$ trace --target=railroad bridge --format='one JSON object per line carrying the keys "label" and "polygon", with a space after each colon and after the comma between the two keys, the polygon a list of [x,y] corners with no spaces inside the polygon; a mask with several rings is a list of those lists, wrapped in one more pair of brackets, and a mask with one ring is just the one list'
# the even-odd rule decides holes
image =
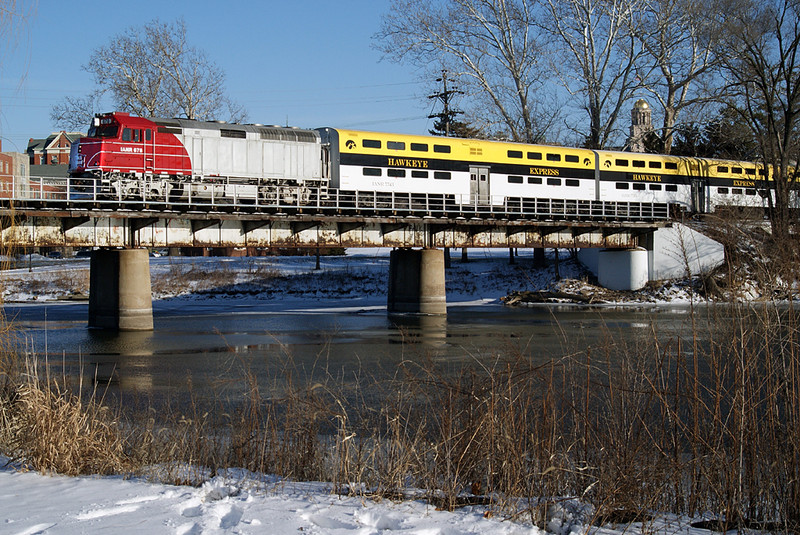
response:
{"label": "railroad bridge", "polygon": [[209,196],[178,205],[156,197],[130,200],[109,198],[68,183],[55,188],[43,186],[0,199],[0,236],[5,247],[71,247],[92,248],[89,325],[126,330],[152,329],[152,309],[147,248],[190,247],[394,247],[390,262],[388,311],[445,314],[443,248],[597,248],[634,254],[652,248],[654,231],[670,224],[668,205],[661,203],[516,198],[474,199],[469,203],[458,203],[444,195],[329,191],[312,203],[277,194],[270,203]]}

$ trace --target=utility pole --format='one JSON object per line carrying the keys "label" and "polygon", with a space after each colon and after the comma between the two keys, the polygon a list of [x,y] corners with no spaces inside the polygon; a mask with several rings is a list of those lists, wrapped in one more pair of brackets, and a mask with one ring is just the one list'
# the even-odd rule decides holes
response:
{"label": "utility pole", "polygon": [[447,71],[443,69],[441,77],[436,79],[437,82],[442,82],[443,86],[442,92],[427,96],[430,99],[437,99],[441,101],[443,105],[443,111],[437,114],[428,115],[428,118],[438,118],[444,127],[445,136],[449,137],[451,130],[451,124],[456,115],[464,113],[462,111],[450,108],[451,96],[457,94],[463,94],[463,92],[456,89],[448,89],[448,84]]}

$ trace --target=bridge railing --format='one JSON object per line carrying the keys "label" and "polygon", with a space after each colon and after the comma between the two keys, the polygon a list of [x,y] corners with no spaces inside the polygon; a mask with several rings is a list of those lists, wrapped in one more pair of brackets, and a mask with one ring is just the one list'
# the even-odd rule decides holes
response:
{"label": "bridge railing", "polygon": [[669,219],[671,207],[666,203],[488,196],[461,194],[359,191],[291,186],[273,187],[232,183],[218,176],[202,182],[137,181],[31,177],[23,183],[11,185],[14,194],[3,198],[53,207],[98,208],[117,208],[124,206],[129,209],[177,211],[200,210],[282,213],[356,214],[360,215],[458,218],[505,218],[514,219],[651,221]]}

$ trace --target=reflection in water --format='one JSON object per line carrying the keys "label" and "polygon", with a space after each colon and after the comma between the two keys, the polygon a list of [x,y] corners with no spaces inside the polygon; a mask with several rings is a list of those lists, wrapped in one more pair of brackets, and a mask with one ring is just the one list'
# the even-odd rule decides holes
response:
{"label": "reflection in water", "polygon": [[447,339],[447,317],[443,315],[419,315],[403,314],[389,316],[392,327],[399,332],[403,343],[420,343],[427,347],[436,348],[440,348],[445,346]]}
{"label": "reflection in water", "polygon": [[225,302],[176,308],[172,312],[156,314],[155,331],[118,333],[86,329],[86,308],[60,307],[48,310],[46,320],[39,307],[5,307],[39,354],[60,355],[66,373],[94,380],[121,395],[138,393],[173,398],[187,396],[190,381],[193,395],[239,398],[246,394],[246,375],[256,376],[260,388],[280,390],[289,374],[296,381],[334,378],[352,382],[369,375],[373,381],[394,376],[400,363],[431,358],[455,371],[476,363],[487,363],[507,355],[521,355],[535,362],[546,362],[595,343],[612,333],[614,337],[631,339],[651,335],[649,328],[654,321],[660,333],[685,331],[691,316],[683,309],[614,309],[566,307],[505,308],[501,306],[451,307],[446,316],[386,315],[385,310],[305,312],[279,312],[233,307]]}

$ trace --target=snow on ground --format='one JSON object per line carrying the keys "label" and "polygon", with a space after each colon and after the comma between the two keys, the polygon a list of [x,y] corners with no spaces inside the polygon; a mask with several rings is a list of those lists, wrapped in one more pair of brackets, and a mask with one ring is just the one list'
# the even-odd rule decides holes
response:
{"label": "snow on ground", "polygon": [[[315,270],[315,258],[311,256],[261,257],[161,257],[150,259],[153,294],[155,300],[194,300],[225,299],[290,302],[295,301],[357,299],[373,305],[385,305],[388,280],[390,249],[352,249],[344,256],[322,256],[319,270]],[[543,289],[556,280],[555,267],[552,261],[544,268],[533,267],[533,250],[520,250],[514,264],[510,264],[507,250],[470,249],[468,262],[462,262],[460,250],[453,251],[451,268],[446,270],[447,304],[495,302],[512,291]],[[52,259],[35,255],[18,259],[13,268],[0,273],[0,286],[3,301],[7,303],[83,299],[88,295],[89,258]],[[562,250],[559,272],[563,278],[577,280],[591,276],[583,267]]]}
{"label": "snow on ground", "polygon": [[499,514],[489,514],[484,506],[467,506],[451,512],[438,510],[422,500],[376,501],[366,498],[341,496],[332,492],[330,484],[291,482],[239,472],[213,478],[199,487],[173,486],[115,477],[78,477],[50,476],[15,470],[0,456],[0,533],[17,535],[110,533],[122,535],[139,533],[188,535],[203,534],[279,534],[306,533],[318,535],[403,533],[419,535],[512,535],[553,533],[558,535],[672,534],[699,535],[711,532],[691,527],[687,518],[661,517],[643,524],[593,526],[573,501],[567,500],[559,507],[552,507],[545,531],[531,524],[525,515],[511,519]]}

